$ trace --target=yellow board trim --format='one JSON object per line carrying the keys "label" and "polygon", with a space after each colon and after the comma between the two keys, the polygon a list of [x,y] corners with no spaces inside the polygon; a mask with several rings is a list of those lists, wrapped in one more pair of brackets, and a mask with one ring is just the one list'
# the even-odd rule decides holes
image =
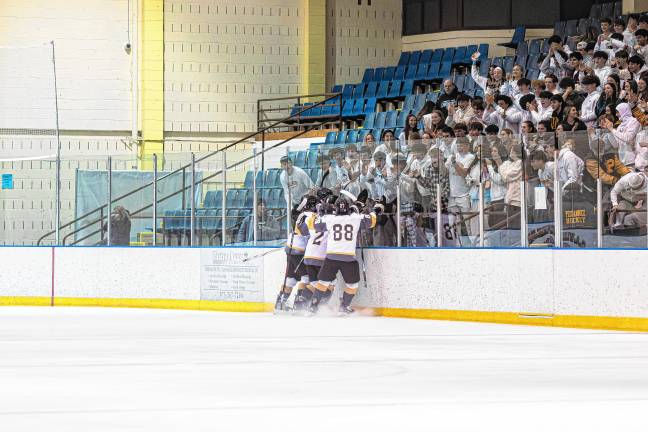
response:
{"label": "yellow board trim", "polygon": [[[360,314],[386,317],[476,322],[539,326],[648,332],[648,318],[566,315],[547,316],[543,314],[526,313],[420,309],[392,308],[358,308]],[[112,298],[79,298],[57,297],[53,306],[113,307],[122,308],[145,308],[234,312],[272,312],[273,303],[257,302],[236,302],[197,300]],[[51,297],[0,297],[0,306],[50,306]]]}

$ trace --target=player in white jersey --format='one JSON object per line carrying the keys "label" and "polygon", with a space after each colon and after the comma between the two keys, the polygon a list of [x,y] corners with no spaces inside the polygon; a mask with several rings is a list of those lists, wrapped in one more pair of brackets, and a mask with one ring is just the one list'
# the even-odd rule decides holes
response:
{"label": "player in white jersey", "polygon": [[305,220],[312,215],[315,208],[316,198],[311,196],[305,196],[302,201],[293,211],[293,216],[297,215],[295,219],[294,230],[290,235],[286,247],[287,261],[285,273],[284,282],[277,297],[275,305],[275,312],[284,311],[288,309],[286,303],[291,293],[294,286],[298,284],[298,294],[308,283],[308,278],[304,261],[304,253],[308,242],[309,236],[308,231],[301,228]]}
{"label": "player in white jersey", "polygon": [[325,259],[318,276],[318,280],[311,304],[311,312],[316,313],[320,304],[326,293],[333,284],[339,270],[346,285],[339,311],[340,315],[347,315],[354,312],[350,304],[357,291],[360,280],[360,273],[359,264],[356,258],[356,250],[358,235],[361,229],[374,228],[376,223],[376,214],[372,212],[365,214],[353,212],[351,203],[341,195],[335,203],[335,214],[323,216],[312,223],[316,232],[329,232]]}
{"label": "player in white jersey", "polygon": [[[314,227],[314,222],[318,216],[326,214],[327,209],[329,206],[327,202],[329,198],[333,196],[332,191],[326,188],[322,188],[317,193],[318,204],[316,205],[317,213],[311,213],[311,216],[306,219],[300,228],[302,232],[308,231],[309,237],[304,256],[304,262],[309,282],[305,288],[298,291],[294,304],[294,309],[297,311],[303,310],[309,306],[315,290],[315,284],[318,279],[318,274],[325,259],[327,246],[328,232],[317,232]],[[332,289],[327,294],[327,298],[321,302],[328,301],[332,293]]]}

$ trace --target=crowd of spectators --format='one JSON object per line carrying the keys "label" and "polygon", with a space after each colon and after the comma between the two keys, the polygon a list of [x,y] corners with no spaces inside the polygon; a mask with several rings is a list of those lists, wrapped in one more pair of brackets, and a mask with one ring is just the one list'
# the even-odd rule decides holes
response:
{"label": "crowd of spectators", "polygon": [[[484,223],[487,230],[519,229],[522,203],[521,179],[526,181],[528,221],[547,220],[556,198],[569,196],[570,202],[596,203],[597,178],[602,181],[611,227],[646,226],[646,197],[648,163],[648,119],[648,16],[631,15],[627,22],[605,18],[600,20],[600,35],[590,39],[584,34],[573,52],[559,35],[550,36],[548,53],[539,59],[540,74],[537,80],[526,79],[523,65],[516,64],[508,76],[500,66],[491,68],[487,77],[479,76],[479,55],[475,52],[470,73],[477,85],[483,89],[484,97],[471,97],[460,92],[451,78],[442,82],[437,102],[408,117],[402,133],[397,137],[392,130],[384,130],[379,140],[369,133],[363,143],[322,151],[319,160],[322,171],[315,183],[287,158],[282,159],[282,185],[294,203],[314,189],[325,187],[337,192],[344,189],[356,194],[366,189],[372,200],[382,202],[390,211],[384,212],[371,243],[388,246],[396,244],[396,227],[400,224],[401,244],[415,246],[435,245],[463,237],[474,243],[479,236],[479,192],[483,191],[486,217]],[[436,237],[438,223],[453,231],[441,239]],[[435,220],[437,202],[448,220]],[[396,193],[400,195],[400,221],[396,217]],[[556,175],[561,191],[554,191]]]}

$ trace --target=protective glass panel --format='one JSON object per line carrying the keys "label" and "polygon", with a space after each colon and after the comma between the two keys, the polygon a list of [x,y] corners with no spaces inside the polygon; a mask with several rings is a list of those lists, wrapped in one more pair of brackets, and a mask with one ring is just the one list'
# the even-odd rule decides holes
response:
{"label": "protective glass panel", "polygon": [[555,200],[556,194],[554,193],[555,161],[556,152],[554,133],[531,133],[522,135],[525,151],[524,169],[527,228],[527,243],[529,247],[555,247]]}

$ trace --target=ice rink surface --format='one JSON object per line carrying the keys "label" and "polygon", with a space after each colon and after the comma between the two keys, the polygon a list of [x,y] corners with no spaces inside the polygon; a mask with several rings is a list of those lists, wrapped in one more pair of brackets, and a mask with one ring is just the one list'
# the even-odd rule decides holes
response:
{"label": "ice rink surface", "polygon": [[648,427],[648,334],[417,320],[359,317],[340,319],[187,311],[87,308],[0,308],[0,431],[30,431],[329,431],[646,431]]}

